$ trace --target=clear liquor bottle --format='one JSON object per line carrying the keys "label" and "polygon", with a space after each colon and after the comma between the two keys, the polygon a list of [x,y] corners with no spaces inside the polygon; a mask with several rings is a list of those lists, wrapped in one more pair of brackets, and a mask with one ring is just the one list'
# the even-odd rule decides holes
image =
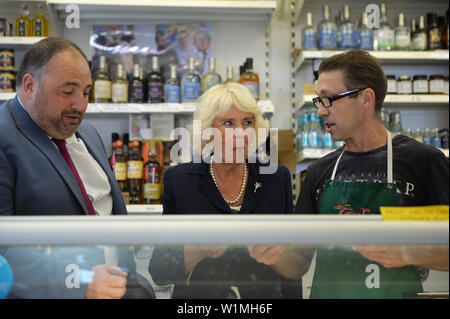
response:
{"label": "clear liquor bottle", "polygon": [[415,31],[412,35],[412,46],[413,50],[422,51],[428,50],[427,49],[427,36],[425,28],[425,18],[424,16],[420,16],[418,26],[417,26]]}
{"label": "clear liquor bottle", "polygon": [[329,7],[328,5],[323,5],[323,15],[324,19],[320,22],[318,26],[319,38],[319,49],[324,50],[335,50],[337,47],[336,35],[337,29],[336,24],[330,20]]}
{"label": "clear liquor bottle", "polygon": [[231,66],[227,66],[226,70],[227,72],[227,78],[224,82],[224,84],[230,83],[231,82],[237,82],[234,80],[233,67]]}
{"label": "clear liquor bottle", "polygon": [[341,39],[339,48],[344,50],[349,49],[353,49],[357,47],[357,40],[356,29],[353,23],[350,18],[350,9],[349,5],[345,5],[344,8],[344,21],[340,27]]}
{"label": "clear liquor bottle", "polygon": [[130,102],[133,103],[143,103],[144,101],[144,85],[141,79],[140,74],[140,68],[139,64],[134,64],[133,71],[133,77],[131,81],[130,82]]}
{"label": "clear liquor bottle", "polygon": [[242,74],[239,82],[247,88],[251,93],[256,100],[260,99],[259,98],[259,78],[257,74],[253,72],[253,59],[251,58],[247,58],[245,65],[246,65],[246,69],[244,73]]}
{"label": "clear liquor bottle", "polygon": [[181,90],[180,83],[177,78],[177,69],[176,65],[170,65],[170,77],[168,81],[166,82],[165,87],[165,96],[166,102],[171,103],[180,103],[181,101]]}
{"label": "clear liquor bottle", "polygon": [[359,30],[359,38],[358,36],[359,42],[359,49],[364,50],[373,50],[373,41],[374,43],[373,34],[373,30],[369,28],[368,27],[368,16],[367,12],[363,12],[362,17],[361,24]]}
{"label": "clear liquor bottle", "polygon": [[434,128],[436,129],[433,129],[432,138],[432,145],[438,148],[442,148],[442,142],[441,137],[439,133],[439,129],[438,128]]}
{"label": "clear liquor bottle", "polygon": [[189,57],[188,71],[183,75],[182,82],[182,98],[183,102],[195,102],[201,94],[201,79],[198,73],[195,69],[195,60],[192,56],[190,59]]}
{"label": "clear liquor bottle", "polygon": [[109,74],[107,69],[106,60],[105,56],[99,56],[99,69],[95,72],[94,77],[94,87],[93,98],[95,103],[110,103],[112,98],[112,87],[111,78]]}
{"label": "clear liquor bottle", "polygon": [[32,32],[33,36],[39,37],[43,37],[48,36],[48,21],[44,15],[43,10],[43,5],[38,3],[37,8],[37,13],[35,18],[33,19],[32,24]]}
{"label": "clear liquor bottle", "polygon": [[15,35],[18,37],[24,37],[31,36],[32,32],[31,27],[31,22],[29,18],[29,11],[28,6],[24,4],[23,6],[22,4],[22,12],[20,17],[16,19],[16,30]]}
{"label": "clear liquor bottle", "polygon": [[158,56],[152,56],[152,69],[148,76],[148,103],[164,103],[164,82],[162,73],[160,71]]}
{"label": "clear liquor bottle", "polygon": [[202,83],[202,91],[203,93],[207,91],[210,88],[218,84],[222,84],[222,79],[220,75],[216,71],[216,60],[214,57],[210,57],[209,60],[209,69],[207,73],[203,76]]}
{"label": "clear liquor bottle", "polygon": [[386,7],[384,3],[382,3],[381,8],[380,27],[377,31],[377,50],[393,50],[395,46],[395,33],[388,21],[387,13],[386,11]]}
{"label": "clear liquor bottle", "polygon": [[414,139],[419,142],[422,143],[424,143],[424,137],[422,132],[420,128],[417,128],[414,135]]}
{"label": "clear liquor bottle", "polygon": [[118,64],[117,66],[117,70],[116,77],[113,81],[112,84],[112,102],[115,103],[127,103],[128,101],[128,81],[125,75],[125,72],[122,64]]}
{"label": "clear liquor bottle", "polygon": [[316,50],[317,48],[317,31],[315,27],[313,26],[312,21],[312,13],[308,11],[307,16],[307,23],[305,27],[303,28],[301,33],[302,35],[302,48],[305,50]]}
{"label": "clear liquor bottle", "polygon": [[400,112],[396,111],[392,113],[393,119],[393,123],[391,127],[391,132],[395,134],[403,134],[403,130],[401,121],[401,117]]}
{"label": "clear liquor bottle", "polygon": [[411,38],[410,31],[406,25],[405,27],[404,19],[404,15],[403,13],[399,13],[398,22],[398,26],[395,31],[395,49],[398,50],[409,50],[411,45]]}

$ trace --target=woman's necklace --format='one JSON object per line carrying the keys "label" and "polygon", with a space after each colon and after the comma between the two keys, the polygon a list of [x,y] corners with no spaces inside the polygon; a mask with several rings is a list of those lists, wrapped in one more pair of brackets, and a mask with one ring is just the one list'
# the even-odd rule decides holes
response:
{"label": "woman's necklace", "polygon": [[[245,189],[246,184],[247,172],[247,166],[245,163],[244,168],[243,179],[240,191],[236,199],[232,200],[227,200],[224,196],[224,200],[229,204],[233,204],[239,201]],[[210,167],[210,173],[215,184],[218,190],[220,191],[214,174],[213,163],[213,156],[211,156]]]}

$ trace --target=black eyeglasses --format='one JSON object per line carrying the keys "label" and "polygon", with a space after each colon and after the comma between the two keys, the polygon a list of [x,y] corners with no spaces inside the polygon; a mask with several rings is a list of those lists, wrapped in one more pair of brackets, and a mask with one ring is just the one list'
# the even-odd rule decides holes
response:
{"label": "black eyeglasses", "polygon": [[358,88],[360,89],[356,89],[337,94],[337,95],[326,97],[316,97],[312,99],[313,102],[316,107],[319,108],[321,103],[325,108],[328,108],[332,106],[332,101],[334,101],[350,95],[361,91],[367,89],[365,88]]}

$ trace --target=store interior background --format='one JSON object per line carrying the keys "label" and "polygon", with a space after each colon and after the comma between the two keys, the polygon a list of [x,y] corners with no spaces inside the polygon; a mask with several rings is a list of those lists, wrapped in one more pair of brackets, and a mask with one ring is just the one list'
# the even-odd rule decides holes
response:
{"label": "store interior background", "polygon": [[[8,1],[0,0],[1,13],[14,18],[20,15],[20,5],[27,3],[33,16],[36,3],[43,3],[45,13],[49,21],[50,35],[58,35],[74,41],[85,53],[90,60],[91,56],[89,41],[93,25],[130,24],[162,24],[200,22],[211,22],[213,27],[213,41],[217,72],[225,79],[227,66],[232,65],[236,79],[241,64],[249,57],[253,58],[254,72],[258,74],[260,79],[260,100],[271,100],[273,111],[267,114],[271,127],[280,129],[279,152],[280,162],[290,168],[292,176],[294,203],[299,193],[301,173],[315,158],[305,158],[294,152],[294,138],[297,127],[297,117],[302,107],[313,104],[308,101],[304,102],[304,84],[310,84],[314,82],[313,68],[318,66],[319,60],[307,58],[301,64],[301,31],[306,23],[306,12],[312,12],[313,25],[317,26],[322,18],[322,6],[327,3],[330,7],[330,15],[332,19],[349,3],[352,21],[358,20],[368,4],[380,4],[384,1],[336,0],[218,1],[208,1],[199,7],[192,5],[201,1],[186,1],[186,6],[170,6],[174,1],[149,1],[131,1],[137,4],[146,2],[145,6],[123,5],[122,1],[104,1],[104,4],[93,6],[85,5],[88,1],[66,1],[62,0],[36,1]],[[403,128],[448,128],[449,118],[449,103],[447,98],[438,102],[426,102],[390,103],[386,105],[387,109],[401,112]],[[443,16],[448,8],[448,0],[394,0],[385,1],[390,24],[396,26],[399,13],[404,13],[406,26],[414,19],[429,12],[435,12]],[[404,59],[400,57],[382,61],[385,73],[398,75],[441,74],[448,77],[448,50],[444,59]],[[129,131],[130,113],[91,113],[87,112],[85,119],[93,124],[99,132],[109,154],[111,153],[111,135],[114,131],[122,135]],[[80,8],[80,29],[68,29],[65,25],[66,13],[65,9],[68,3],[78,4]],[[15,63],[17,69],[29,45],[17,42],[12,45],[15,50]],[[173,114],[180,123],[189,123],[193,114]],[[448,288],[448,272],[441,283]],[[4,43],[0,36],[0,47],[11,47],[11,44]],[[250,7],[239,7],[245,3],[252,3]],[[213,6],[218,3],[228,3],[218,7]],[[5,96],[0,94],[0,100],[5,100]]]}

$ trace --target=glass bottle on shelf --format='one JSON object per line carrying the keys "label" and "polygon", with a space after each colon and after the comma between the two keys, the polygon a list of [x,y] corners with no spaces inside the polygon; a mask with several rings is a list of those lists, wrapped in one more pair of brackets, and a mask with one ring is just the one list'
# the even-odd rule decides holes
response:
{"label": "glass bottle on shelf", "polygon": [[442,142],[441,137],[439,133],[439,129],[438,128],[434,128],[436,129],[433,129],[432,138],[432,145],[438,148],[442,148]]}
{"label": "glass bottle on shelf", "polygon": [[421,143],[424,143],[424,137],[421,129],[419,128],[417,128],[414,135],[414,139],[417,141]]}
{"label": "glass bottle on shelf", "polygon": [[309,136],[310,128],[310,111],[306,111],[303,116],[303,121],[302,140],[302,147],[303,149],[308,148],[310,148],[310,140]]}
{"label": "glass bottle on shelf", "polygon": [[189,58],[188,71],[182,76],[182,98],[183,102],[195,102],[201,94],[201,79],[198,73],[195,69],[195,59],[192,57]]}
{"label": "glass bottle on shelf", "polygon": [[303,122],[303,114],[301,114],[298,119],[297,124],[297,128],[295,136],[295,149],[296,153],[299,153],[301,151],[302,147],[302,140]]}
{"label": "glass bottle on shelf", "polygon": [[150,140],[149,160],[145,163],[144,168],[144,179],[143,202],[145,204],[161,204],[161,166],[157,160],[156,141],[154,140]]}
{"label": "glass bottle on shelf", "polygon": [[256,100],[260,99],[259,98],[259,78],[257,74],[253,72],[253,59],[251,58],[247,58],[245,65],[246,65],[246,69],[245,71],[242,75],[239,82],[248,89]]}
{"label": "glass bottle on shelf", "polygon": [[401,117],[400,112],[396,111],[395,110],[392,114],[393,119],[391,129],[390,131],[395,134],[403,134],[403,130],[401,121]]}
{"label": "glass bottle on shelf", "polygon": [[203,76],[202,83],[202,91],[203,93],[207,91],[210,88],[218,84],[222,84],[222,79],[220,75],[216,71],[216,61],[214,57],[210,57],[209,60],[209,69],[207,73]]}
{"label": "glass bottle on shelf", "polygon": [[233,71],[233,67],[231,66],[227,66],[226,70],[227,74],[227,78],[224,82],[224,84],[225,84],[232,82],[237,82],[234,79]]}
{"label": "glass bottle on shelf", "polygon": [[122,64],[118,64],[117,67],[116,78],[113,80],[112,85],[112,102],[115,103],[127,103],[128,101],[128,82]]}
{"label": "glass bottle on shelf", "polygon": [[310,123],[309,136],[310,148],[317,149],[322,147],[323,141],[322,143],[323,138],[322,131],[319,118],[316,112],[311,112],[310,115]]}
{"label": "glass bottle on shelf", "polygon": [[398,22],[398,26],[395,31],[395,46],[396,50],[408,50],[410,49],[411,41],[410,31],[408,29],[405,25],[404,20],[404,15],[403,13],[399,13]]}
{"label": "glass bottle on shelf", "polygon": [[107,69],[106,60],[105,56],[99,56],[99,69],[95,72],[94,77],[94,84],[93,97],[95,103],[110,103],[112,96],[112,88],[111,79]]}
{"label": "glass bottle on shelf", "polygon": [[29,10],[27,5],[23,4],[22,7],[22,12],[20,17],[16,19],[16,30],[15,35],[18,37],[24,37],[31,36],[31,22],[29,18]]}
{"label": "glass bottle on shelf", "polygon": [[136,140],[131,142],[131,150],[127,163],[127,176],[129,191],[129,204],[141,204],[143,200],[142,199],[143,190],[142,192],[143,173],[143,159],[141,155],[140,146],[140,142]]}
{"label": "glass bottle on shelf", "polygon": [[320,22],[318,26],[319,40],[319,49],[324,50],[335,50],[337,47],[337,41],[336,36],[337,28],[335,23],[330,20],[329,6],[324,4],[323,9],[323,15],[324,19]]}
{"label": "glass bottle on shelf", "polygon": [[391,130],[390,125],[390,116],[388,111],[384,108],[382,108],[380,113],[382,122],[384,125],[386,129]]}
{"label": "glass bottle on shelf", "polygon": [[141,68],[140,68],[139,64],[134,64],[133,71],[133,77],[130,83],[130,102],[133,103],[143,103],[144,101],[144,86],[140,76],[140,72]]}
{"label": "glass bottle on shelf", "polygon": [[427,36],[425,28],[425,20],[424,16],[420,16],[418,24],[414,33],[412,33],[412,46],[413,50],[419,51],[423,51],[427,50]]}
{"label": "glass bottle on shelf", "polygon": [[428,50],[434,50],[441,49],[441,37],[439,28],[437,22],[438,18],[436,13],[428,13],[427,16],[427,26],[428,24],[427,33],[427,46]]}
{"label": "glass bottle on shelf", "polygon": [[405,135],[408,136],[408,137],[413,139],[414,137],[414,135],[411,128],[407,128],[405,132]]}
{"label": "glass bottle on shelf", "polygon": [[373,41],[374,43],[373,34],[373,30],[369,28],[368,27],[368,16],[367,12],[363,12],[362,17],[361,24],[359,30],[359,37],[358,35],[359,43],[359,49],[364,50],[373,50]]}
{"label": "glass bottle on shelf", "polygon": [[166,82],[165,87],[165,96],[166,102],[171,103],[180,103],[181,101],[181,92],[180,83],[177,78],[177,66],[172,64],[171,66],[170,64],[170,77],[168,81]]}
{"label": "glass bottle on shelf", "polygon": [[116,142],[115,163],[114,168],[114,173],[126,205],[128,205],[130,199],[128,187],[127,176],[127,160],[125,155],[123,151],[123,141],[119,139]]}
{"label": "glass bottle on shelf", "polygon": [[164,103],[164,95],[163,97],[164,91],[164,82],[162,73],[160,71],[158,56],[152,56],[152,67],[151,71],[148,76],[148,103]]}
{"label": "glass bottle on shelf", "polygon": [[429,128],[426,128],[424,133],[423,138],[425,144],[432,145],[432,136]]}
{"label": "glass bottle on shelf", "polygon": [[341,39],[340,43],[339,48],[344,50],[349,49],[353,49],[357,47],[357,40],[356,29],[353,23],[350,18],[350,9],[349,5],[345,5],[344,8],[344,21],[340,27]]}
{"label": "glass bottle on shelf", "polygon": [[386,10],[386,6],[383,2],[381,6],[380,28],[376,31],[377,47],[375,47],[379,50],[393,50],[395,45],[395,35],[394,31],[390,25],[388,19]]}
{"label": "glass bottle on shelf", "polygon": [[32,35],[38,37],[44,37],[48,36],[48,21],[44,15],[43,10],[43,5],[38,3],[37,8],[37,13],[35,18],[33,19],[32,24]]}
{"label": "glass bottle on shelf", "polygon": [[312,14],[311,12],[307,12],[306,19],[307,23],[305,27],[303,28],[301,33],[302,35],[302,48],[305,50],[316,50],[317,48],[317,32],[315,28],[312,23]]}
{"label": "glass bottle on shelf", "polygon": [[335,16],[336,34],[336,47],[339,48],[341,43],[342,37],[341,31],[341,27],[344,22],[344,15],[342,11],[339,11],[337,15]]}

